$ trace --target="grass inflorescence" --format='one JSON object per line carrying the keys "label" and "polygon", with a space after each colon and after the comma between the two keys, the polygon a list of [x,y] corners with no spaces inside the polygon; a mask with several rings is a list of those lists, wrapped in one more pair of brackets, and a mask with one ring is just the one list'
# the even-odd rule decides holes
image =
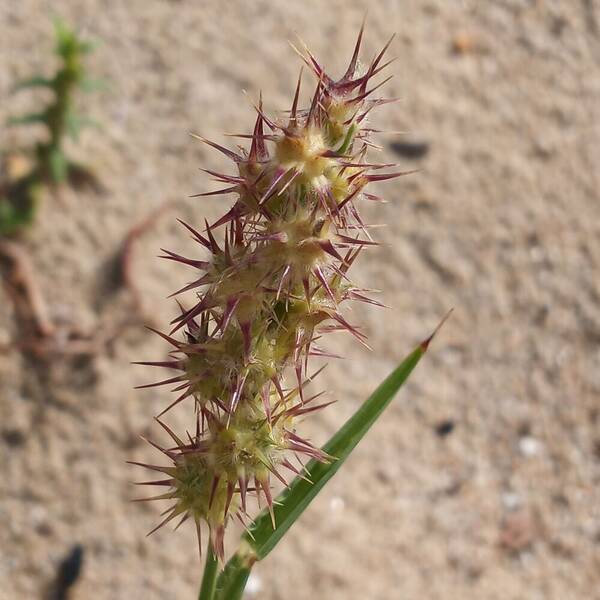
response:
{"label": "grass inflorescence", "polygon": [[[328,406],[320,394],[308,394],[307,385],[315,376],[309,366],[311,357],[331,356],[321,342],[329,331],[344,330],[366,346],[365,334],[346,317],[344,306],[349,301],[380,304],[350,280],[350,269],[364,249],[376,244],[358,211],[359,202],[381,200],[368,190],[369,184],[405,174],[392,169],[395,165],[373,163],[367,156],[374,131],[367,123],[371,110],[392,101],[373,96],[382,83],[372,82],[391,61],[383,61],[390,42],[365,66],[359,62],[362,28],[349,64],[340,80],[330,77],[306,47],[298,53],[317,81],[309,106],[300,109],[301,72],[289,112],[281,119],[267,115],[260,99],[255,107],[257,115],[252,133],[240,135],[250,147],[234,151],[201,137],[195,136],[232,160],[233,174],[206,171],[224,187],[197,196],[235,195],[234,205],[215,223],[196,226],[182,224],[202,248],[204,256],[189,258],[164,250],[164,258],[190,266],[198,275],[175,294],[195,290],[198,300],[190,307],[182,308],[169,333],[160,333],[173,347],[169,360],[140,363],[177,371],[174,375],[150,385],[173,385],[177,394],[157,419],[172,440],[168,448],[155,445],[169,460],[169,465],[143,465],[162,474],[160,479],[142,484],[166,488],[164,492],[152,498],[172,501],[158,527],[178,517],[195,521],[199,536],[203,522],[209,525],[212,549],[222,559],[225,524],[234,516],[246,522],[248,494],[255,496],[268,507],[275,527],[271,486],[274,478],[287,485],[287,475],[301,475],[305,459],[333,460],[296,431],[298,418]],[[178,436],[162,419],[162,414],[186,401],[194,403],[196,419],[186,436]]]}

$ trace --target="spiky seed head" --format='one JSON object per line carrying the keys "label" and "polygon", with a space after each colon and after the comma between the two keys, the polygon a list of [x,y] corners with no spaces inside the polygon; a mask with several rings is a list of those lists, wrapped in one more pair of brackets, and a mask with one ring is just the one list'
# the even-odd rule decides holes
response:
{"label": "spiky seed head", "polygon": [[[211,256],[209,260],[188,258],[166,251],[165,258],[199,270],[194,279],[177,293],[196,291],[197,302],[174,319],[171,334],[160,334],[173,346],[169,361],[144,364],[178,370],[178,374],[152,385],[173,385],[177,396],[164,412],[190,398],[196,410],[195,434],[182,441],[162,422],[175,444],[162,452],[172,461],[169,467],[154,467],[170,477],[151,483],[168,487],[168,492],[157,497],[174,501],[162,524],[180,515],[209,526],[213,550],[223,559],[223,536],[226,523],[234,514],[243,519],[247,512],[247,495],[261,497],[272,511],[271,483],[274,477],[285,484],[283,469],[296,476],[302,472],[289,461],[289,455],[326,461],[330,458],[297,433],[298,420],[330,404],[316,402],[320,394],[307,397],[307,385],[315,378],[307,373],[310,356],[331,356],[316,343],[327,331],[346,330],[365,346],[365,335],[345,318],[341,306],[347,299],[378,304],[352,283],[347,273],[361,251],[374,243],[355,206],[361,198],[377,199],[363,190],[372,181],[382,181],[402,174],[380,170],[391,165],[370,164],[366,159],[370,130],[364,126],[371,109],[388,101],[371,97],[370,80],[382,70],[381,60],[390,42],[365,69],[358,62],[362,29],[345,76],[337,81],[328,76],[307,48],[300,56],[318,80],[309,108],[299,109],[300,76],[289,115],[283,120],[272,119],[263,112],[262,97],[256,107],[257,117],[252,133],[240,136],[251,140],[249,149],[235,152],[199,136],[195,137],[232,159],[236,175],[206,171],[226,187],[197,196],[237,194],[233,207],[219,221],[200,230],[184,223],[189,233]],[[222,242],[216,241],[215,229],[225,226]]]}

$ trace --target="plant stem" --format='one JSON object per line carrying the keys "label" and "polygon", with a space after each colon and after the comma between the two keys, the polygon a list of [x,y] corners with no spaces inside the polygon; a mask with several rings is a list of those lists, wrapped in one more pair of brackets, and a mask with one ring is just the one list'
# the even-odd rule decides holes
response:
{"label": "plant stem", "polygon": [[218,561],[212,549],[212,545],[209,543],[207,550],[207,555],[198,600],[213,600],[215,593],[218,570]]}
{"label": "plant stem", "polygon": [[243,551],[239,551],[229,560],[219,579],[217,592],[214,600],[241,600],[250,573],[253,562],[249,562],[243,555]]}

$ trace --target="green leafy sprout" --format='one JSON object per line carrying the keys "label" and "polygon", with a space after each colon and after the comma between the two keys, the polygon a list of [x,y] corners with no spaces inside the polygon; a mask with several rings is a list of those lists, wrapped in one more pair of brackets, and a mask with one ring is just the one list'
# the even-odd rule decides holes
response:
{"label": "green leafy sprout", "polygon": [[34,166],[27,173],[8,185],[8,189],[0,198],[0,235],[13,235],[32,223],[41,189],[44,183],[61,184],[73,175],[85,173],[85,168],[67,158],[64,148],[66,136],[78,141],[82,129],[89,126],[98,126],[95,122],[74,110],[76,91],[91,92],[104,88],[103,82],[89,78],[83,60],[94,48],[94,44],[82,38],[58,19],[55,23],[56,54],[61,64],[52,78],[36,75],[17,84],[14,91],[36,88],[45,88],[53,94],[49,104],[42,110],[9,119],[8,124],[14,126],[43,125],[46,130],[46,139],[37,143],[34,153]]}

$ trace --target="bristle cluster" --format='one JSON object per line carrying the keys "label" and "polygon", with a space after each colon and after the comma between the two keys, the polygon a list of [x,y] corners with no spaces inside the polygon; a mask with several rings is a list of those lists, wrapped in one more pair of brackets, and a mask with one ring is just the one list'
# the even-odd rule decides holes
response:
{"label": "bristle cluster", "polygon": [[[340,307],[347,299],[378,304],[350,282],[348,271],[362,249],[375,244],[355,207],[360,198],[380,199],[364,190],[370,182],[394,178],[404,173],[379,171],[393,165],[370,164],[365,157],[373,130],[364,126],[370,110],[391,100],[372,98],[372,79],[387,65],[382,63],[389,42],[364,70],[359,67],[358,57],[362,36],[362,28],[348,69],[340,80],[330,78],[308,50],[299,54],[318,80],[309,108],[299,109],[301,73],[289,115],[279,121],[266,115],[259,100],[253,133],[240,136],[250,140],[250,149],[235,152],[203,138],[197,138],[223,153],[235,163],[235,175],[206,171],[226,187],[197,196],[234,194],[238,197],[230,210],[213,225],[206,222],[202,230],[183,224],[211,258],[196,260],[165,251],[164,257],[198,270],[198,277],[175,294],[196,289],[198,302],[180,312],[169,335],[160,333],[174,348],[168,361],[145,364],[176,370],[180,373],[152,385],[175,385],[176,397],[161,414],[190,398],[196,409],[194,432],[182,440],[159,420],[174,441],[170,448],[159,448],[172,461],[169,467],[146,465],[168,477],[148,484],[169,488],[156,498],[174,501],[161,525],[176,517],[193,518],[200,533],[200,523],[209,523],[212,549],[222,558],[225,525],[232,515],[244,520],[248,493],[258,497],[272,510],[271,477],[286,483],[283,472],[301,476],[303,458],[330,459],[295,431],[297,418],[330,404],[319,401],[321,394],[307,397],[305,388],[314,375],[307,372],[310,356],[331,356],[316,343],[328,331],[345,329],[366,346],[364,333],[348,322]],[[220,244],[214,231],[225,226]],[[291,462],[292,456],[299,460],[299,467]]]}

